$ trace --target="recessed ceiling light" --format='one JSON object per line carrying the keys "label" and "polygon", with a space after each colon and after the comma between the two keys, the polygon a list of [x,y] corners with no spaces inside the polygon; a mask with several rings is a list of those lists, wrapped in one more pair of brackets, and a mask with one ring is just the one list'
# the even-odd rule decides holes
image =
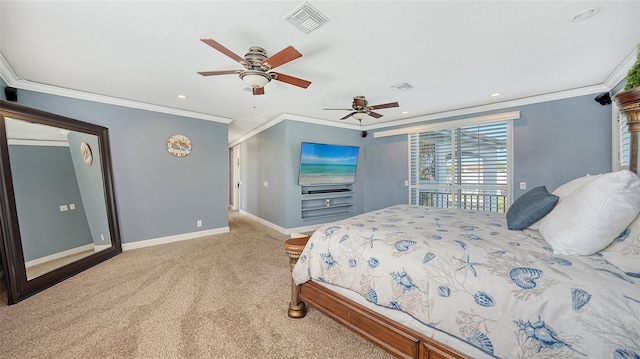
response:
{"label": "recessed ceiling light", "polygon": [[499,92],[494,92],[496,93],[493,93],[489,96],[493,97],[496,97],[501,96],[501,93]]}
{"label": "recessed ceiling light", "polygon": [[177,97],[181,99],[186,99],[189,97],[183,94],[178,94]]}
{"label": "recessed ceiling light", "polygon": [[408,114],[410,112],[408,111],[403,111],[400,113],[404,114]]}
{"label": "recessed ceiling light", "polygon": [[573,16],[572,21],[576,22],[585,20],[595,15],[599,12],[600,8],[594,8],[590,9],[587,9],[580,12]]}

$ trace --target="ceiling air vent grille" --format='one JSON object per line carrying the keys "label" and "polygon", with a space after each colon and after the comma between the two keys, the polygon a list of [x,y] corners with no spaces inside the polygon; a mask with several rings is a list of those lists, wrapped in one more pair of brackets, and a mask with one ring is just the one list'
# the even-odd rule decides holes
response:
{"label": "ceiling air vent grille", "polygon": [[310,33],[329,21],[329,19],[310,4],[307,1],[287,15],[284,19],[306,34]]}
{"label": "ceiling air vent grille", "polygon": [[406,91],[414,87],[410,84],[406,82],[392,86],[390,87],[398,91]]}

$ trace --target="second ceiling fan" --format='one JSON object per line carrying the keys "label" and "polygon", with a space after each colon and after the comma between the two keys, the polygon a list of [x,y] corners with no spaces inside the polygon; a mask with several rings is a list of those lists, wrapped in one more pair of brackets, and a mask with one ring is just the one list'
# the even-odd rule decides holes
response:
{"label": "second ceiling fan", "polygon": [[201,39],[201,41],[231,58],[244,66],[245,70],[233,70],[211,71],[197,72],[203,76],[208,76],[234,74],[238,74],[241,79],[252,89],[253,95],[264,95],[264,86],[272,80],[276,80],[300,87],[307,88],[312,82],[270,70],[303,56],[296,49],[290,46],[268,57],[266,52],[263,48],[256,46],[252,46],[243,58],[228,49],[214,40],[210,39]]}
{"label": "second ceiling fan", "polygon": [[352,109],[348,109],[326,108],[323,110],[340,110],[353,111],[339,120],[344,120],[352,116],[359,121],[363,119],[365,115],[368,115],[375,118],[379,118],[384,115],[371,111],[376,110],[396,107],[400,107],[399,106],[398,102],[395,102],[377,105],[369,106],[367,101],[364,96],[355,96],[352,105]]}

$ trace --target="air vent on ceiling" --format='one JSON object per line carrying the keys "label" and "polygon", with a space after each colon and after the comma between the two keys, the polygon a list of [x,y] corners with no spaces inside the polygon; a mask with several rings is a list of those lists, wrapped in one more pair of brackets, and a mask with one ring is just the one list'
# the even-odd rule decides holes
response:
{"label": "air vent on ceiling", "polygon": [[413,88],[413,86],[406,82],[400,84],[392,86],[390,87],[398,91],[406,91],[412,88]]}
{"label": "air vent on ceiling", "polygon": [[310,33],[329,21],[329,19],[310,4],[305,2],[285,17],[284,19],[306,34]]}

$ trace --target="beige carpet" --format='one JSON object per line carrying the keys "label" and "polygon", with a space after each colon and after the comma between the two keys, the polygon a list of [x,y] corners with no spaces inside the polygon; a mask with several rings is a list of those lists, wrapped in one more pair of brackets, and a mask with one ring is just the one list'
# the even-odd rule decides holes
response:
{"label": "beige carpet", "polygon": [[0,294],[0,358],[388,358],[391,356],[312,308],[304,319],[290,319],[286,314],[290,294],[288,260],[283,248],[285,236],[235,212],[230,212],[230,233],[152,247],[128,251],[13,306],[7,306],[4,288]]}

